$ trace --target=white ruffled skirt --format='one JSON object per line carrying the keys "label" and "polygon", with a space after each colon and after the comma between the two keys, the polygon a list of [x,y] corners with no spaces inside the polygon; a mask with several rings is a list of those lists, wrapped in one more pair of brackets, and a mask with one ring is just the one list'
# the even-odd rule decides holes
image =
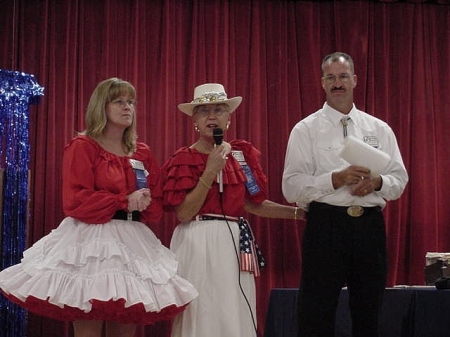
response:
{"label": "white ruffled skirt", "polygon": [[22,262],[0,272],[0,287],[7,298],[34,313],[61,320],[93,319],[140,324],[151,324],[161,320],[171,319],[185,308],[198,294],[192,284],[177,275],[177,264],[174,253],[164,246],[149,228],[142,223],[134,221],[112,220],[106,224],[90,225],[67,216],[58,227],[24,252]]}

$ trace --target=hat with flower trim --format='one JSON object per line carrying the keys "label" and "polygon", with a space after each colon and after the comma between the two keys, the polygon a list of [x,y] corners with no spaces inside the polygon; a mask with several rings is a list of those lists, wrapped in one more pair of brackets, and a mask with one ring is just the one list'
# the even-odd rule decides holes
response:
{"label": "hat with flower trim", "polygon": [[182,103],[178,105],[178,108],[187,115],[192,116],[193,110],[196,106],[210,104],[227,104],[229,108],[228,112],[231,113],[239,106],[242,101],[242,97],[238,96],[232,98],[228,98],[223,85],[215,83],[208,83],[197,86],[194,90],[194,99],[189,103]]}

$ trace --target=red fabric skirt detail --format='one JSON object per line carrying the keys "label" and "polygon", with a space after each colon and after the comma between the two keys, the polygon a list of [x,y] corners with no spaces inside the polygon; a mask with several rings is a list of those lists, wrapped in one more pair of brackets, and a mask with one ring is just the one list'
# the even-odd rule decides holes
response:
{"label": "red fabric skirt detail", "polygon": [[179,307],[173,305],[165,307],[159,312],[146,312],[142,304],[138,304],[125,308],[123,299],[115,301],[111,300],[106,302],[95,300],[92,301],[92,310],[87,313],[77,308],[66,306],[62,308],[52,304],[47,301],[41,300],[31,296],[24,302],[9,294],[2,292],[3,295],[11,301],[37,315],[48,317],[53,319],[65,321],[86,320],[98,320],[111,321],[126,324],[149,325],[165,320],[170,320],[185,309],[187,305]]}

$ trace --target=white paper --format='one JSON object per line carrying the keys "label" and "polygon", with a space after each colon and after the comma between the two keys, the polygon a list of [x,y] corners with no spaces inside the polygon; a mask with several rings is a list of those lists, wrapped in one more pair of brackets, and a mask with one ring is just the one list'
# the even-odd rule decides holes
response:
{"label": "white paper", "polygon": [[390,156],[384,152],[375,148],[352,136],[347,136],[344,146],[340,153],[340,156],[349,163],[353,165],[361,166],[369,168],[372,175],[377,175],[382,173],[390,161]]}

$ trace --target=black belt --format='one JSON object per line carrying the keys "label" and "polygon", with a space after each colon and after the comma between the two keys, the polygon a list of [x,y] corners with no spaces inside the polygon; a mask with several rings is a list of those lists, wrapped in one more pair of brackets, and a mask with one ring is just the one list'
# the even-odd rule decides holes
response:
{"label": "black belt", "polygon": [[118,210],[114,215],[112,219],[125,220],[139,221],[140,219],[140,212],[138,211],[134,211],[130,213],[123,210]]}
{"label": "black belt", "polygon": [[225,220],[232,221],[237,221],[240,219],[237,217],[226,216],[220,215],[202,215],[200,214],[195,217],[194,218],[193,220],[201,221],[214,220],[220,220],[227,221]]}
{"label": "black belt", "polygon": [[316,202],[311,202],[309,209],[325,210],[336,211],[334,212],[344,213],[352,217],[359,217],[364,215],[368,215],[373,212],[381,212],[382,208],[379,206],[369,207],[365,207],[357,205],[345,206],[337,206],[324,203]]}

